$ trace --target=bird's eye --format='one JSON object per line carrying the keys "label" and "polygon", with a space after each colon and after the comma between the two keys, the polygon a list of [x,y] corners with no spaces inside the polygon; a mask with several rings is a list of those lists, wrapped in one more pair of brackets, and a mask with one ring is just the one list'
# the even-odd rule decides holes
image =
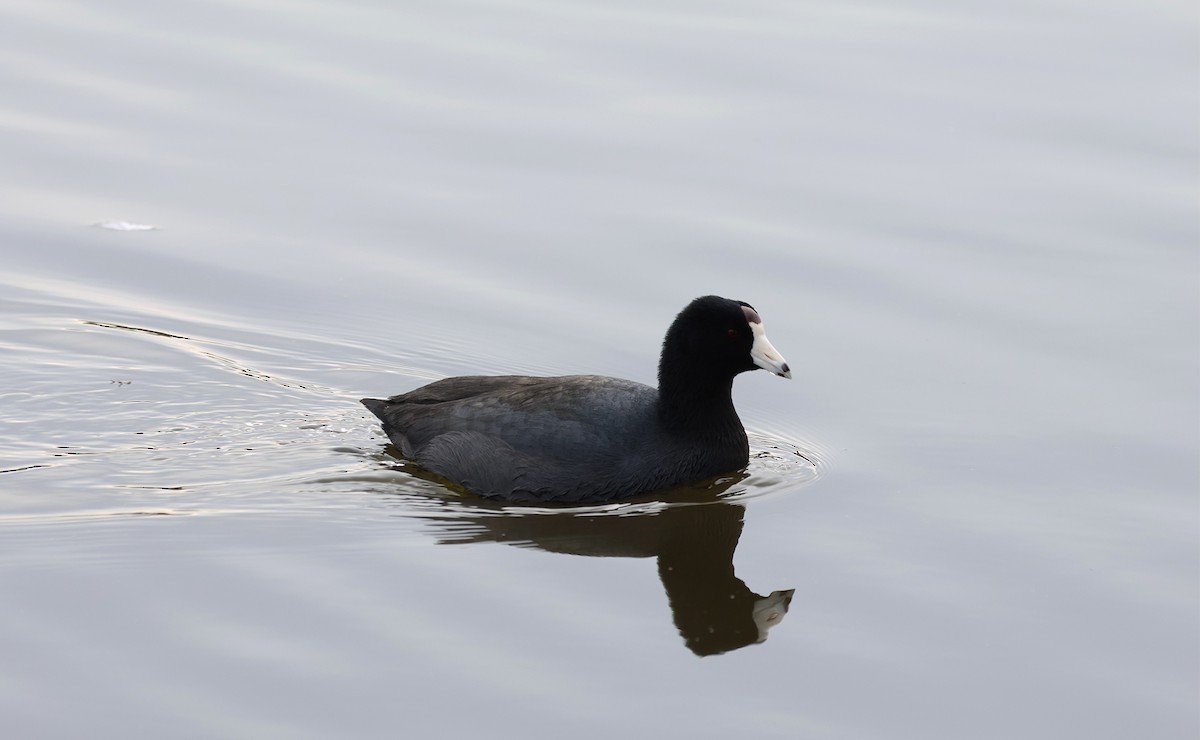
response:
{"label": "bird's eye", "polygon": [[727,330],[727,335],[730,339],[734,339],[739,336],[739,332],[736,328],[731,328]]}

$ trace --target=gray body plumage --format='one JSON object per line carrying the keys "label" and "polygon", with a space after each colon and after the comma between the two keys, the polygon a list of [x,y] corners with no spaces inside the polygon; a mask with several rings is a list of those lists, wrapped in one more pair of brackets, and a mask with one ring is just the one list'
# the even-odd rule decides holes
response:
{"label": "gray body plumage", "polygon": [[702,431],[700,436],[719,445],[697,444],[695,430],[666,431],[658,420],[658,390],[640,383],[601,376],[532,377],[516,376],[451,377],[385,400],[363,399],[363,403],[376,415],[401,455],[481,496],[514,501],[599,502],[631,497],[637,494],[713,476],[744,466],[749,458],[746,437],[740,423]]}

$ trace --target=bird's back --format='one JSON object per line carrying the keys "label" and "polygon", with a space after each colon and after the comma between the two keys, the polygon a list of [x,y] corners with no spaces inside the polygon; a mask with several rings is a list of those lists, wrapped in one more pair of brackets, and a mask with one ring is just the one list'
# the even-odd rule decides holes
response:
{"label": "bird's back", "polygon": [[656,421],[657,390],[641,383],[599,376],[573,376],[546,378],[518,376],[470,376],[444,379],[386,400],[364,399],[363,403],[382,420],[385,431],[403,456],[483,496],[513,500],[565,501],[604,500],[625,497],[673,482],[662,483],[663,475],[648,475],[650,467],[661,468],[661,456],[652,454],[669,443]]}

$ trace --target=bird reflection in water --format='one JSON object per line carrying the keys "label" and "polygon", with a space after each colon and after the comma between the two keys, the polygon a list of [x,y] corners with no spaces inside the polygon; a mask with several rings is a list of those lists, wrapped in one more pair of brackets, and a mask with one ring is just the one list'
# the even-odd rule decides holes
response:
{"label": "bird reflection in water", "polygon": [[744,506],[721,499],[721,494],[746,476],[720,478],[714,483],[660,492],[655,500],[667,502],[656,507],[646,502],[596,508],[560,510],[499,505],[477,499],[457,500],[454,516],[435,516],[425,519],[437,529],[440,544],[495,542],[565,554],[599,557],[657,557],[658,569],[677,627],[690,651],[701,656],[718,654],[765,641],[769,631],[786,616],[795,589],[778,590],[764,596],[754,592],[734,573],[733,556],[743,529]]}

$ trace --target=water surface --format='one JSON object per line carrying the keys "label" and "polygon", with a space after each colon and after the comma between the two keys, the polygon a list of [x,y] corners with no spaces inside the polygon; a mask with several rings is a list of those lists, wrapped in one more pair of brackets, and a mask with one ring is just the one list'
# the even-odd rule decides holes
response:
{"label": "water surface", "polygon": [[[1200,343],[1196,18],[1177,4],[754,4],[472,3],[72,2],[9,2],[1,12],[0,346],[0,727],[6,737],[392,737],[397,736],[919,738],[1195,737],[1199,731]],[[624,504],[568,510],[486,505],[427,480],[396,459],[357,398],[405,391],[436,378],[465,373],[608,374],[652,383],[662,332],[683,304],[709,292],[753,302],[796,375],[791,382],[754,372],[738,379],[734,395],[755,452],[749,469],[710,484]]]}

